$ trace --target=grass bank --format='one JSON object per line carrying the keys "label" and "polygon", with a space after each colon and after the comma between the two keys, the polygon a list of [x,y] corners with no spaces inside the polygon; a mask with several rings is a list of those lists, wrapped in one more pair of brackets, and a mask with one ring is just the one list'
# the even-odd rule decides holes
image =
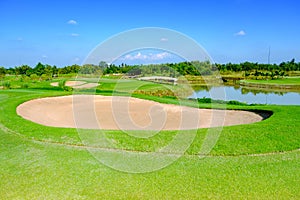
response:
{"label": "grass bank", "polygon": [[300,85],[300,78],[298,77],[291,77],[289,78],[276,79],[270,80],[243,80],[242,82],[250,83],[267,84],[285,85]]}
{"label": "grass bank", "polygon": [[300,91],[300,78],[286,78],[282,79],[266,80],[244,80],[240,81],[240,85],[243,86],[251,88],[264,89],[275,89],[293,91]]}
{"label": "grass bank", "polygon": [[[300,106],[226,105],[227,109],[256,110],[265,110],[273,112],[272,116],[264,121],[252,124],[224,127],[217,142],[207,158],[197,156],[209,129],[199,129],[193,142],[182,157],[172,164],[158,171],[141,174],[133,174],[117,171],[106,166],[98,161],[85,149],[76,129],[47,127],[25,120],[16,114],[16,107],[21,103],[31,99],[52,96],[70,95],[72,92],[44,89],[22,89],[0,90],[0,186],[0,198],[5,199],[296,199],[300,198],[299,172],[300,154],[300,139],[299,135],[300,125]],[[176,131],[163,131],[148,139],[135,138],[119,131],[108,131],[105,136],[114,141],[117,148],[135,151],[154,151],[170,142],[177,133]],[[214,107],[224,108],[223,104],[210,104],[187,100],[180,102],[185,105],[209,108]],[[161,97],[152,97],[141,94],[135,94],[136,97],[158,101],[164,103],[179,103],[176,99]],[[107,86],[99,88],[99,93],[110,95],[115,87],[113,82],[106,82]],[[126,90],[131,88],[122,84],[123,88],[119,91],[126,96]]]}

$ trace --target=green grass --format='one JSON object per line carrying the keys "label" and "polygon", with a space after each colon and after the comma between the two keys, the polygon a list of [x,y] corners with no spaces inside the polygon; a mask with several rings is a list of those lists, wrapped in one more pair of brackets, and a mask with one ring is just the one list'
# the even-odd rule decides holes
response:
{"label": "green grass", "polygon": [[[35,79],[33,80],[26,76],[22,77],[23,76],[6,76],[4,80],[0,81],[0,86],[3,85],[5,86],[5,89],[28,89],[26,88],[33,89],[42,89],[53,90],[57,90],[59,89],[50,85],[51,82],[55,82],[60,81],[65,79],[59,78],[61,79],[47,80],[48,81],[44,80]],[[6,87],[6,86],[9,82],[9,87]]]}
{"label": "green grass", "polygon": [[243,80],[244,82],[249,83],[267,84],[271,84],[288,85],[300,85],[300,78],[285,78],[281,79],[267,80]]}
{"label": "green grass", "polygon": [[175,89],[175,87],[173,86],[155,83],[143,81],[140,81],[132,79],[120,79],[116,80],[114,79],[104,79],[104,78],[99,80],[99,81],[100,86],[96,89],[103,90],[111,90],[121,92],[128,92],[130,93],[134,91],[135,90],[142,90],[146,91],[153,90],[161,90],[169,88],[171,88]]}
{"label": "green grass", "polygon": [[214,157],[202,159],[183,157],[169,167],[156,172],[141,174],[129,174],[116,171],[99,164],[90,154],[83,150],[74,149],[63,147],[27,142],[19,138],[0,131],[1,136],[0,147],[0,171],[1,181],[0,194],[2,199],[204,199],[299,199],[299,193],[299,152],[288,153],[281,155],[275,155],[256,157]]}
{"label": "green grass", "polygon": [[[229,105],[225,106],[229,109],[256,110],[268,110],[274,113],[271,117],[264,121],[252,124],[224,127],[217,142],[208,157],[202,159],[197,156],[206,135],[209,129],[199,129],[193,142],[181,158],[169,166],[158,171],[141,174],[133,174],[116,171],[98,162],[87,150],[78,147],[83,145],[76,129],[46,127],[26,120],[16,115],[16,107],[21,103],[31,99],[52,96],[68,95],[73,93],[51,89],[44,83],[40,83],[39,89],[22,89],[0,90],[0,199],[296,199],[300,198],[299,172],[300,156],[300,139],[299,135],[300,125],[300,106]],[[105,131],[106,137],[113,140],[118,148],[134,151],[154,151],[168,143],[178,133],[174,131],[163,131],[149,139],[133,138],[119,131]],[[159,84],[121,80],[118,92],[124,95],[137,87],[147,90],[164,86]],[[116,87],[116,81],[104,79],[96,91],[109,96]],[[151,97],[138,94],[132,96],[161,102],[179,104],[178,100],[170,98]],[[214,107],[224,108],[224,104],[206,104],[188,100],[180,102],[187,106]],[[94,134],[94,130],[86,130],[87,133]]]}
{"label": "green grass", "polygon": [[[300,106],[240,106],[228,105],[228,109],[266,110],[270,110],[275,113],[272,117],[262,122],[240,126],[224,127],[218,143],[210,154],[215,155],[238,155],[262,153],[286,151],[292,150],[300,147],[300,140],[298,132],[300,121],[298,114],[300,111]],[[15,91],[11,97],[1,101],[5,107],[0,107],[3,112],[0,117],[0,122],[9,128],[19,133],[35,140],[42,141],[79,145],[83,145],[77,133],[76,129],[58,128],[48,127],[40,125],[27,121],[20,117],[15,115],[15,110],[17,105],[33,98],[38,98],[46,96],[53,96],[69,94],[65,92],[39,93],[35,94],[31,94]],[[167,143],[178,133],[175,131],[164,131],[152,138],[148,139],[133,138],[119,131],[107,131],[106,135],[117,142],[119,148],[141,151],[152,151],[158,147]],[[186,154],[196,155],[199,151],[208,129],[198,129],[197,137]],[[178,103],[176,100],[153,97],[147,99],[159,101],[163,103]],[[187,101],[182,103],[185,105],[195,106],[197,105]],[[207,107],[212,106],[209,104],[200,105]],[[91,134],[95,133],[91,130],[87,130]],[[221,103],[220,107],[224,106]],[[19,124],[25,124],[22,126]]]}

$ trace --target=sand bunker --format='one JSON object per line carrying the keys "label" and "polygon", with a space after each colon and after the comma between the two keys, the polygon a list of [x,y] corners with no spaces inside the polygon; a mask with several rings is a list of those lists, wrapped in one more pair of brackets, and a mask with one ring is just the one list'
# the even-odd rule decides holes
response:
{"label": "sand bunker", "polygon": [[78,89],[84,89],[85,88],[86,89],[96,87],[100,84],[97,83],[88,83],[81,85],[77,85],[73,86],[73,88]]}
{"label": "sand bunker", "polygon": [[72,96],[52,97],[32,100],[22,104],[17,107],[17,113],[24,118],[43,125],[58,127],[67,127],[91,129],[126,130],[182,130],[211,127],[254,123],[263,119],[262,116],[252,112],[244,111],[200,109],[174,105],[163,104],[151,101],[128,97],[89,95],[70,95]]}
{"label": "sand bunker", "polygon": [[[67,86],[77,89],[86,89],[95,87],[99,85],[98,83],[89,83],[82,81],[66,81],[65,86]],[[57,86],[55,87],[59,86],[59,82],[53,82],[49,84],[52,86]]]}

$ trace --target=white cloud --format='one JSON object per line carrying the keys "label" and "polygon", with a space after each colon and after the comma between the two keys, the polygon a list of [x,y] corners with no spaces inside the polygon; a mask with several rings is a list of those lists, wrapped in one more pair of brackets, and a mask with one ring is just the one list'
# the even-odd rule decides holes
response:
{"label": "white cloud", "polygon": [[47,58],[47,55],[42,55],[42,58]]}
{"label": "white cloud", "polygon": [[71,61],[75,62],[79,62],[80,60],[80,58],[78,57],[76,57]]}
{"label": "white cloud", "polygon": [[17,40],[18,41],[23,41],[23,38],[22,37],[18,37]]}
{"label": "white cloud", "polygon": [[126,55],[122,58],[120,59],[125,60],[136,60],[149,61],[153,61],[162,60],[171,56],[169,53],[165,52],[152,54],[153,53],[143,54],[140,52],[139,52],[135,54],[128,54]]}
{"label": "white cloud", "polygon": [[70,20],[66,23],[73,25],[76,25],[77,23],[78,22],[74,20]]}
{"label": "white cloud", "polygon": [[138,60],[147,59],[147,55],[144,55],[139,52],[138,53],[134,55],[128,54],[124,57],[124,60]]}
{"label": "white cloud", "polygon": [[168,38],[161,38],[160,41],[163,42],[167,42],[168,40]]}
{"label": "white cloud", "polygon": [[245,36],[246,34],[247,33],[243,30],[241,30],[233,35],[238,36]]}
{"label": "white cloud", "polygon": [[71,36],[74,37],[78,37],[80,35],[76,33],[71,33],[70,37]]}
{"label": "white cloud", "polygon": [[170,55],[170,54],[166,52],[162,52],[162,53],[155,54],[151,56],[152,60],[160,60],[164,59],[171,56]]}

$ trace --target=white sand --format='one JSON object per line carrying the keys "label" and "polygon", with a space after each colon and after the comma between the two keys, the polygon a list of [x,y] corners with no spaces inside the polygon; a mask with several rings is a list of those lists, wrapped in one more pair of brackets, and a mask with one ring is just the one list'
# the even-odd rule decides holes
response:
{"label": "white sand", "polygon": [[76,85],[72,87],[76,89],[91,88],[96,87],[100,84],[96,83],[85,83],[87,84],[77,85]]}
{"label": "white sand", "polygon": [[[82,81],[66,81],[65,86],[74,87],[72,88],[79,89],[92,88],[97,86],[100,84],[96,83],[89,83]],[[56,86],[56,88],[59,84],[59,82],[53,82],[49,84],[52,86]]]}
{"label": "white sand", "polygon": [[54,82],[50,83],[51,86],[55,86],[55,87],[59,86],[59,82]]}
{"label": "white sand", "polygon": [[54,97],[37,99],[26,102],[17,107],[17,113],[24,118],[43,125],[58,127],[67,127],[93,129],[126,130],[181,130],[221,126],[228,126],[233,125],[254,123],[263,119],[260,115],[246,111],[221,110],[205,109],[200,109],[174,105],[162,104],[156,102],[134,98],[112,96],[86,95],[71,95],[73,96]]}

